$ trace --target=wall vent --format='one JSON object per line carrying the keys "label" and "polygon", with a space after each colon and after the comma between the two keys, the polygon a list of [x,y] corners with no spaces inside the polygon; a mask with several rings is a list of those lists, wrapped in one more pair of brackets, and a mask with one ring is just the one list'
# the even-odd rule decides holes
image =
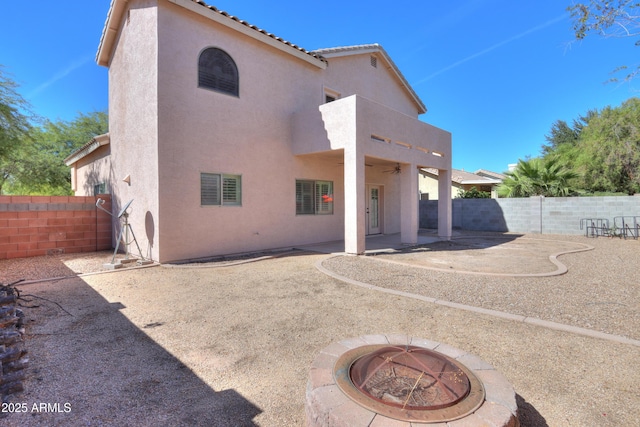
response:
{"label": "wall vent", "polygon": [[371,140],[375,141],[389,144],[392,141],[388,138],[386,138],[378,135],[372,134],[371,135]]}
{"label": "wall vent", "polygon": [[373,56],[370,57],[370,62],[372,67],[377,68],[377,57]]}

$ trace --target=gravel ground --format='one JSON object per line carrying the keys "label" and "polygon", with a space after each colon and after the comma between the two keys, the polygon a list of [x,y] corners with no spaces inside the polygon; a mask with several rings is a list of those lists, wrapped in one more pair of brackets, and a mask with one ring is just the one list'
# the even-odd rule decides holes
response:
{"label": "gravel ground", "polygon": [[[74,277],[74,271],[98,270],[110,254],[0,261],[0,281],[71,276],[67,278],[21,285],[22,292],[37,296],[27,309],[27,342],[31,360],[25,392],[12,399],[29,410],[0,419],[0,424],[11,426],[84,426],[88,425],[175,426],[303,426],[305,389],[309,367],[319,351],[331,343],[358,335],[398,333],[443,342],[477,355],[503,373],[516,389],[521,426],[632,426],[640,419],[639,347],[508,320],[357,287],[322,274],[314,267],[318,262],[343,275],[380,286],[569,324],[639,339],[638,241],[611,239],[588,239],[577,236],[534,236],[550,242],[534,251],[552,255],[561,239],[565,249],[586,244],[595,249],[558,257],[570,269],[566,274],[547,277],[507,277],[450,273],[382,262],[414,256],[408,252],[370,257],[337,257],[299,252],[261,261],[232,266],[215,263],[187,268],[156,267]],[[435,246],[429,255],[449,259],[454,270],[462,270],[465,251],[501,271],[500,243],[444,253]],[[539,270],[549,259],[520,253],[514,263]],[[32,409],[40,403],[69,403],[69,412],[43,412]]]}
{"label": "gravel ground", "polygon": [[[557,322],[640,340],[640,275],[636,272],[640,261],[640,242],[633,240],[607,239],[589,239],[573,236],[555,236],[543,238],[537,237],[520,237],[516,240],[519,246],[530,244],[536,250],[531,254],[526,252],[517,257],[504,257],[503,253],[493,254],[497,249],[469,249],[466,240],[427,245],[431,250],[425,252],[412,250],[398,253],[363,257],[334,257],[323,262],[323,266],[345,277],[382,287],[399,290],[453,302]],[[434,258],[440,262],[437,267],[454,266],[459,270],[467,270],[470,263],[464,260],[471,258],[480,261],[476,271],[492,270],[504,275],[509,270],[515,274],[521,274],[527,271],[534,273],[556,270],[556,266],[547,259],[550,254],[539,249],[544,243],[548,243],[552,253],[584,249],[586,244],[597,248],[559,256],[559,261],[567,266],[569,271],[565,274],[543,277],[519,277],[459,274],[423,268],[413,268],[381,261],[399,261],[422,265]],[[492,240],[508,252],[516,244],[512,241],[500,238]],[[452,247],[463,247],[457,253],[448,254]],[[445,244],[448,251],[437,251]],[[417,256],[423,259],[418,264],[414,261]],[[491,268],[493,262],[500,262],[498,266]]]}
{"label": "gravel ground", "polygon": [[[19,280],[23,280],[27,282],[55,278],[71,277],[83,274],[88,274],[98,272],[105,272],[110,271],[103,266],[113,260],[113,251],[99,251],[101,252],[82,253],[55,255],[27,258],[21,258],[0,260],[0,283],[11,283]],[[125,263],[126,268],[134,267],[136,263],[128,264]],[[116,261],[123,259],[123,256],[117,255]]]}

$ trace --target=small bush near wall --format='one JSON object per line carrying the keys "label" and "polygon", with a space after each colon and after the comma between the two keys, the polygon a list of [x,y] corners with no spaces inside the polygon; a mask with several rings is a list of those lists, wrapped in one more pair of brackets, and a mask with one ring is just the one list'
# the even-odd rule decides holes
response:
{"label": "small bush near wall", "polygon": [[455,198],[473,199],[480,198],[484,199],[485,198],[491,198],[491,192],[483,191],[479,190],[473,185],[469,190],[459,189],[458,193]]}
{"label": "small bush near wall", "polygon": [[0,259],[29,257],[65,253],[88,252],[111,249],[112,245],[112,233],[111,216],[95,207],[98,198],[105,200],[104,209],[111,211],[111,195],[101,195],[93,197],[59,196],[0,196]]}

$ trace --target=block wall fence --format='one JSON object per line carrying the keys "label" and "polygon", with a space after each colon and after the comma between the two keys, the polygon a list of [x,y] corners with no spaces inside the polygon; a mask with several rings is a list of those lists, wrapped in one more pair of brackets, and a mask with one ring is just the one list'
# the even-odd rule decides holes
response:
{"label": "block wall fence", "polygon": [[93,197],[63,196],[0,196],[0,259],[19,258],[66,253],[89,252],[112,249],[112,217],[95,206],[98,198],[105,200],[104,209],[111,212],[111,196],[106,194]]}
{"label": "block wall fence", "polygon": [[[580,227],[581,220],[587,218],[600,218],[609,220],[610,227],[614,225],[614,217],[627,216],[640,216],[640,196],[575,197],[559,197],[553,198],[536,196],[527,198],[481,199],[452,199],[452,225],[454,229],[478,231],[513,232],[547,234],[585,234],[585,230]],[[437,200],[420,201],[420,228],[437,228]]]}

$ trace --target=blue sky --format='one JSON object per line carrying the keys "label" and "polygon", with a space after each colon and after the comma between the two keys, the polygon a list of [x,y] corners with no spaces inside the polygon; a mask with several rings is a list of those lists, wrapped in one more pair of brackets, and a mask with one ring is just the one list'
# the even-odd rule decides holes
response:
{"label": "blue sky", "polygon": [[[640,95],[640,81],[622,84],[604,84],[616,66],[637,64],[638,50],[631,39],[604,39],[593,37],[581,42],[574,42],[567,7],[572,0],[544,0],[524,2],[508,0],[471,0],[431,1],[398,0],[394,2],[325,0],[303,2],[284,0],[278,2],[210,0],[211,4],[308,50],[377,42],[385,48],[430,111],[420,118],[453,134],[453,167],[470,171],[485,169],[501,172],[521,158],[537,156],[554,121],[561,119],[569,122],[591,109],[618,105],[628,98]],[[107,69],[96,65],[95,56],[110,0],[4,1],[0,18],[0,63],[20,86],[20,92],[38,114],[53,120],[71,120],[79,114],[108,109]]]}

